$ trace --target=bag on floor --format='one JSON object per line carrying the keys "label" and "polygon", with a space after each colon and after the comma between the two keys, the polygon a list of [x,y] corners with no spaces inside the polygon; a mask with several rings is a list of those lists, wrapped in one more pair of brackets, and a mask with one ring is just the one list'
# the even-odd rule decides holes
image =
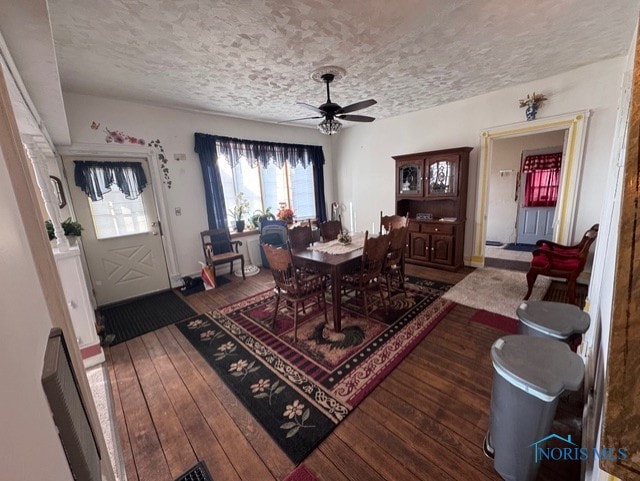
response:
{"label": "bag on floor", "polygon": [[200,262],[202,267],[201,272],[201,277],[204,284],[205,290],[210,290],[216,287],[215,279],[215,275],[212,268],[204,263]]}

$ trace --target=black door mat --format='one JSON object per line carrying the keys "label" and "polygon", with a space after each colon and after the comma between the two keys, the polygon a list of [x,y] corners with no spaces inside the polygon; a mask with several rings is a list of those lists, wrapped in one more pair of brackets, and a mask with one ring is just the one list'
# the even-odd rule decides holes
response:
{"label": "black door mat", "polygon": [[132,339],[141,335],[196,315],[196,312],[177,295],[170,290],[111,307],[100,309],[100,315],[105,328],[105,336],[114,335],[114,339],[109,345],[114,345]]}
{"label": "black door mat", "polygon": [[507,244],[504,248],[507,250],[526,252],[532,252],[537,246],[534,244],[527,244],[509,243],[511,244]]}
{"label": "black door mat", "polygon": [[187,471],[177,478],[175,481],[213,481],[213,480],[208,471],[204,462],[205,461],[201,461],[196,465]]}

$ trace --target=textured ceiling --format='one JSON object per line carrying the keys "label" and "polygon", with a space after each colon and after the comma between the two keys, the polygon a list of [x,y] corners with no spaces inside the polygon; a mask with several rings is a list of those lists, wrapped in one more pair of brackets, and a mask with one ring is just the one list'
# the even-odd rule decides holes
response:
{"label": "textured ceiling", "polygon": [[382,118],[427,108],[570,70],[576,67],[627,53],[638,16],[639,0],[309,0],[49,0],[50,15],[63,90],[269,121],[280,121],[314,114],[295,104],[303,101],[317,106],[325,101],[324,86],[310,79],[311,72],[322,65],[336,65],[346,69],[347,75],[332,85],[332,101],[344,105],[374,97],[379,103],[360,113]]}

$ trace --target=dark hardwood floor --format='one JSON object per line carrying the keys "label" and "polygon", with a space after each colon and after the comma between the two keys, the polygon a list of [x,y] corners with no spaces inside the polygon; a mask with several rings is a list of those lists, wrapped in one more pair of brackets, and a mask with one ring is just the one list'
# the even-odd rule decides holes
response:
{"label": "dark hardwood floor", "polygon": [[[457,305],[414,350],[327,438],[304,462],[320,481],[499,480],[491,460],[483,456],[482,445],[489,422],[489,410],[493,372],[489,355],[490,347],[505,332],[469,320],[476,310]],[[200,460],[204,460],[215,481],[238,480],[283,480],[295,467],[192,346],[175,327],[169,326],[106,350],[118,426],[129,481],[171,481]],[[184,298],[197,312],[207,312],[274,286],[269,271],[263,270],[259,275],[242,280],[234,277],[232,282],[213,290]],[[562,401],[553,430],[559,433],[571,433],[575,439],[580,440],[580,407],[577,401]],[[579,464],[555,462],[542,466],[539,480],[579,480]],[[453,273],[408,265],[410,274],[455,284],[472,270],[468,268]]]}

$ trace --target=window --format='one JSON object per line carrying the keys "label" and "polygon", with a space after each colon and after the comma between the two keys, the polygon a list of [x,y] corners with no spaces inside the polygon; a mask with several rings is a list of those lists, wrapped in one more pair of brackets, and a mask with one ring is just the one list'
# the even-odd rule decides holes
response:
{"label": "window", "polygon": [[143,165],[139,162],[99,161],[85,161],[75,160],[74,165],[74,176],[76,185],[88,195],[89,206],[97,239],[103,239],[149,232],[149,227],[141,195],[147,183]]}
{"label": "window", "polygon": [[559,178],[560,168],[556,169],[547,169],[535,170],[526,174],[525,192],[524,203],[524,207],[551,207],[555,206],[557,202],[559,182]]}
{"label": "window", "polygon": [[209,227],[212,229],[230,227],[229,211],[235,204],[235,196],[241,192],[249,202],[251,211],[271,209],[275,213],[283,203],[294,210],[296,218],[316,218],[321,222],[326,221],[326,203],[324,193],[324,177],[323,166],[325,162],[322,146],[269,142],[225,137],[195,132],[195,150],[198,154],[202,170]]}
{"label": "window", "polygon": [[149,232],[149,227],[141,196],[131,200],[126,198],[124,194],[114,186],[111,191],[103,192],[103,196],[102,200],[94,201],[88,198],[89,205],[95,229],[97,239],[104,239]]}
{"label": "window", "polygon": [[522,172],[526,175],[523,207],[554,207],[557,202],[561,166],[563,153],[561,151],[552,153],[543,154],[529,155],[523,158],[522,167]]}
{"label": "window", "polygon": [[[264,210],[270,207],[272,212],[276,215],[280,204],[284,203],[294,210],[297,219],[316,218],[313,176],[313,168],[309,165],[305,168],[301,163],[293,167],[287,162],[280,166],[270,163],[265,167],[259,162],[253,168],[246,156],[241,156],[233,168],[224,154],[218,156],[218,163],[224,194],[225,203],[228,209],[232,208],[235,204],[235,196],[241,191],[250,204],[249,212],[252,213],[256,210]],[[234,220],[227,211],[227,225],[234,226]]]}

